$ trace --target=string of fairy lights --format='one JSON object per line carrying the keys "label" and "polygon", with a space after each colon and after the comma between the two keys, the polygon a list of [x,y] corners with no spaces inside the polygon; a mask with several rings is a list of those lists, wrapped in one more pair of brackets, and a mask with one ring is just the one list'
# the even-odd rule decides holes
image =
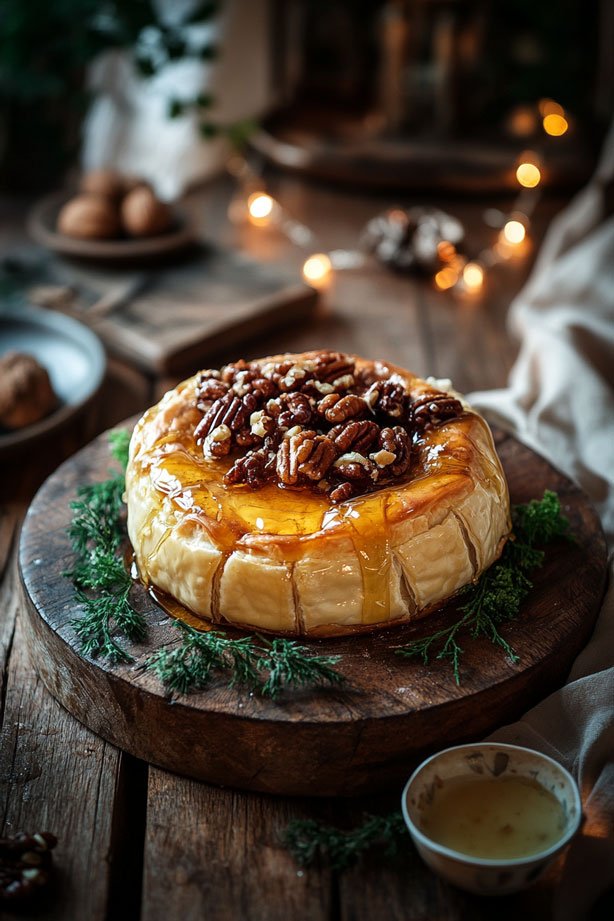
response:
{"label": "string of fairy lights", "polygon": [[[516,159],[515,176],[518,186],[518,193],[509,211],[505,213],[494,209],[487,209],[484,214],[485,222],[498,232],[493,244],[471,259],[461,252],[453,242],[444,239],[437,246],[437,268],[431,279],[438,291],[450,291],[465,297],[480,297],[488,272],[496,264],[523,257],[530,249],[529,233],[533,213],[540,198],[544,168],[543,157],[535,150],[526,150]],[[262,180],[243,157],[233,157],[227,168],[237,181],[238,189],[229,209],[229,218],[236,223],[244,221],[257,228],[275,228],[294,244],[310,252],[302,266],[303,277],[312,287],[327,288],[334,272],[358,267],[366,262],[367,255],[358,251],[336,250],[325,252],[314,251],[318,240],[311,229],[294,218],[265,188]],[[550,138],[559,138],[566,134],[570,126],[568,115],[560,104],[551,99],[542,99],[534,106],[524,106],[515,112],[513,126],[517,135],[533,135],[537,126]]]}

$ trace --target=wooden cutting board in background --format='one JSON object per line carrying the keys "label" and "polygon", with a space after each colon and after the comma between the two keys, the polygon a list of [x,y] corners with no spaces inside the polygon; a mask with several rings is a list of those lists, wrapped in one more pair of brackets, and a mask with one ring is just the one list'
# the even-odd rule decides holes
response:
{"label": "wooden cutting board in background", "polygon": [[111,354],[135,364],[152,375],[189,373],[205,364],[208,355],[222,352],[264,332],[298,322],[310,314],[317,304],[318,294],[295,274],[272,265],[258,263],[234,250],[203,245],[175,265],[145,265],[130,269],[70,263],[54,259],[47,264],[48,283],[64,286],[75,293],[69,309],[98,334]]}
{"label": "wooden cutting board in background", "polygon": [[72,585],[63,575],[73,562],[67,535],[71,514],[69,506],[79,485],[108,477],[109,455],[107,440],[103,435],[57,470],[36,496],[21,531],[20,563],[26,599],[28,644],[32,661],[46,687],[74,716],[104,738],[141,759],[201,780],[271,793],[310,795],[345,795],[394,789],[406,780],[416,762],[429,753],[452,744],[480,739],[498,726],[513,719],[564,681],[569,666],[591,633],[605,585],[606,555],[604,536],[597,517],[585,495],[544,460],[511,437],[498,438],[498,447],[515,504],[540,496],[546,488],[557,491],[578,543],[560,541],[548,547],[545,565],[534,574],[534,586],[518,618],[501,627],[520,659],[514,663],[485,639],[462,638],[461,684],[456,685],[449,662],[400,659],[394,648],[443,626],[453,615],[453,603],[419,622],[365,636],[303,641],[317,653],[341,655],[338,668],[347,678],[346,688],[288,692],[277,704],[239,688],[228,688],[223,678],[214,680],[206,690],[169,701],[160,683],[141,666],[154,650],[178,640],[178,629],[137,582],[133,599],[148,621],[148,641],[133,649],[135,663],[116,667],[81,655],[71,622],[78,612]]}

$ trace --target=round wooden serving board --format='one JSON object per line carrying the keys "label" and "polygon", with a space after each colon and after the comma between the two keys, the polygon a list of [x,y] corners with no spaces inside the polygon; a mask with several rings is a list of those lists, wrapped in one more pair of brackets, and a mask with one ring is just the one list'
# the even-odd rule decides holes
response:
{"label": "round wooden serving board", "polygon": [[395,656],[394,648],[444,625],[454,614],[452,604],[424,621],[372,635],[305,642],[316,652],[342,655],[339,668],[347,678],[347,688],[290,691],[276,704],[216,679],[207,690],[170,700],[157,680],[142,670],[143,659],[161,646],[177,640],[177,627],[138,584],[133,599],[146,616],[149,630],[146,645],[131,648],[136,663],[116,667],[81,655],[70,621],[79,614],[71,582],[61,574],[73,564],[67,534],[71,516],[69,505],[80,484],[105,479],[111,464],[105,435],[60,467],[39,491],[28,513],[21,536],[20,563],[26,599],[28,639],[33,663],[49,691],[78,719],[107,740],[138,757],[178,773],[214,783],[279,794],[348,795],[391,788],[404,782],[417,761],[433,750],[464,741],[478,739],[519,714],[562,682],[571,662],[590,635],[604,589],[606,568],[605,542],[598,519],[584,494],[540,457],[510,437],[499,436],[498,445],[514,504],[541,496],[545,488],[556,490],[579,542],[558,542],[548,547],[545,565],[535,574],[535,584],[519,618],[505,626],[502,632],[521,658],[515,665],[486,640],[464,637],[460,685],[456,686],[449,662],[424,663]]}

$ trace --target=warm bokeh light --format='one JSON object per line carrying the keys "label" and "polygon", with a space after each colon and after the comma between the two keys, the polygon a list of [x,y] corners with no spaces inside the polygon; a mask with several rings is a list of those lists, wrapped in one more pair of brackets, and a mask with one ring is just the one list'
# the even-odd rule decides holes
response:
{"label": "warm bokeh light", "polygon": [[332,269],[331,259],[325,254],[319,253],[311,256],[306,260],[303,266],[303,277],[312,285],[324,284],[329,279]]}
{"label": "warm bokeh light", "polygon": [[468,262],[463,269],[463,280],[467,291],[473,292],[477,293],[482,287],[484,279],[484,270],[480,264],[473,262]]}
{"label": "warm bokeh light", "polygon": [[437,252],[439,259],[443,262],[450,262],[456,257],[456,247],[450,241],[444,240],[438,243],[437,248]]}
{"label": "warm bokeh light", "polygon": [[538,126],[538,118],[534,106],[523,105],[515,107],[507,118],[506,123],[509,133],[517,137],[528,137],[535,133]]}
{"label": "warm bokeh light", "polygon": [[526,230],[523,224],[517,220],[509,220],[504,226],[502,232],[502,236],[507,243],[516,245],[522,243],[526,235]]}
{"label": "warm bokeh light", "polygon": [[569,126],[567,119],[563,115],[552,113],[546,115],[543,119],[543,127],[545,132],[550,136],[557,137],[564,135],[567,131]]}
{"label": "warm bokeh light", "polygon": [[253,192],[248,199],[248,212],[251,222],[255,224],[260,225],[268,223],[273,213],[275,203],[271,196],[262,192]]}
{"label": "warm bokeh light", "polygon": [[450,267],[445,267],[435,274],[434,280],[437,287],[441,290],[446,290],[454,286],[458,280],[459,275],[457,271]]}
{"label": "warm bokeh light", "polygon": [[548,98],[545,98],[540,101],[538,106],[540,114],[543,118],[552,114],[561,116],[565,116],[565,111],[561,105],[553,100]]}
{"label": "warm bokeh light", "polygon": [[526,188],[535,188],[539,183],[541,179],[541,174],[540,170],[536,164],[529,162],[521,162],[516,169],[516,177],[520,185]]}

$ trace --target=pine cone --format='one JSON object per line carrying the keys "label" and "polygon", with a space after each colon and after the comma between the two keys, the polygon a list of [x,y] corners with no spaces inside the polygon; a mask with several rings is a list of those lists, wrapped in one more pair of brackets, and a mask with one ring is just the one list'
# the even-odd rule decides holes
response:
{"label": "pine cone", "polygon": [[57,837],[47,832],[30,835],[21,832],[12,837],[0,838],[0,902],[18,902],[27,900],[48,883],[52,867],[52,857],[51,852],[57,844]]}

